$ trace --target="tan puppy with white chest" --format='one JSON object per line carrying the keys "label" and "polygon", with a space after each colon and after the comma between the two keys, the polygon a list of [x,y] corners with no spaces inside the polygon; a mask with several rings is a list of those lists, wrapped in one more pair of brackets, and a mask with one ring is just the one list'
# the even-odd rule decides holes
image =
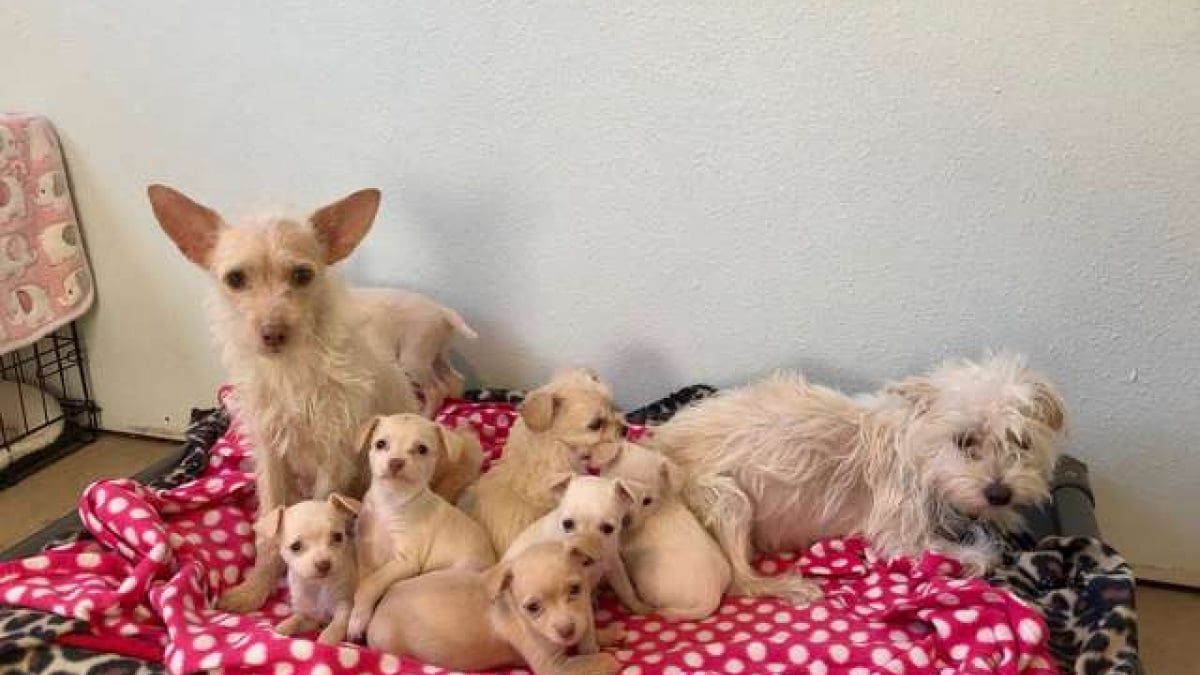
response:
{"label": "tan puppy with white chest", "polygon": [[560,496],[559,506],[529,526],[513,543],[503,556],[503,560],[512,560],[533,545],[547,541],[571,541],[581,537],[596,537],[601,544],[596,564],[589,568],[589,582],[593,588],[602,580],[607,580],[623,604],[635,613],[647,613],[654,611],[640,599],[631,582],[620,554],[622,531],[633,506],[633,494],[623,481],[591,476],[582,476],[566,473],[551,477],[545,488],[550,494]]}
{"label": "tan puppy with white chest", "polygon": [[432,571],[449,568],[481,570],[495,564],[496,557],[486,533],[471,519],[430,489],[438,460],[435,444],[440,434],[437,424],[411,413],[377,418],[364,435],[373,481],[365,496],[359,522],[358,556],[360,581],[354,595],[354,606],[349,623],[349,635],[353,640],[362,637],[377,602],[390,585],[397,581]]}
{"label": "tan puppy with white chest", "polygon": [[514,539],[532,523],[555,507],[557,495],[544,489],[546,477],[573,470],[572,456],[589,456],[593,450],[608,446],[620,439],[623,427],[613,407],[611,390],[589,369],[559,370],[549,383],[529,393],[520,408],[520,418],[510,431],[502,457],[460,499],[460,507],[484,526],[498,552],[507,551]]}
{"label": "tan puppy with white chest", "polygon": [[683,477],[679,468],[662,454],[626,441],[613,462],[602,471],[602,475],[623,480],[633,492],[634,502],[630,526],[626,530],[621,549],[621,556],[639,597],[655,608],[654,612],[674,620],[701,620],[715,612],[731,582],[731,567],[720,548],[682,500]]}
{"label": "tan puppy with white chest", "polygon": [[287,577],[293,614],[275,627],[278,632],[287,636],[325,626],[317,641],[327,644],[336,644],[344,639],[358,575],[353,540],[354,521],[361,507],[360,503],[335,493],[326,500],[307,500],[288,507],[277,507],[254,524],[262,537],[280,542],[280,554],[288,569]]}
{"label": "tan puppy with white chest", "polygon": [[[382,600],[367,633],[367,646],[457,671],[481,671],[506,666],[527,665],[535,675],[613,675],[622,668],[613,656],[585,645],[583,639],[595,631],[585,565],[592,554],[585,543],[545,542],[530,547],[521,555],[497,565],[483,573],[460,570],[443,570],[394,584]],[[570,648],[578,647],[579,656],[567,656]]]}

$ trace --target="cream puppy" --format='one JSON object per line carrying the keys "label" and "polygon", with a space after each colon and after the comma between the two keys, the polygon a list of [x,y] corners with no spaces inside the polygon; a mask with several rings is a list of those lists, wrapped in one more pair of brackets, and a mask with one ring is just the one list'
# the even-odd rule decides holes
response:
{"label": "cream puppy", "polygon": [[349,633],[352,639],[361,639],[376,603],[390,585],[397,581],[435,570],[450,568],[480,570],[495,564],[496,557],[486,533],[473,521],[430,489],[430,481],[435,474],[438,461],[436,424],[413,414],[377,418],[364,434],[364,452],[368,453],[372,482],[365,496],[359,524],[358,556],[360,581],[354,595],[354,604],[349,623]]}
{"label": "cream puppy", "polygon": [[353,537],[354,520],[361,508],[359,502],[334,493],[326,500],[306,500],[288,507],[277,507],[265,515],[254,525],[261,537],[279,542],[279,552],[287,568],[287,577],[293,614],[275,627],[280,634],[290,635],[324,627],[317,641],[327,644],[336,644],[345,638],[357,574]]}
{"label": "cream puppy", "polygon": [[520,408],[520,418],[510,431],[502,457],[460,498],[460,506],[487,530],[497,551],[506,551],[514,539],[532,523],[555,507],[557,495],[544,489],[547,476],[572,471],[572,455],[585,456],[593,449],[610,445],[620,438],[622,425],[613,407],[611,391],[591,369],[567,369],[558,371],[549,383],[529,393]]}
{"label": "cream puppy", "polygon": [[503,560],[511,560],[535,544],[546,541],[571,541],[581,536],[598,538],[601,543],[597,563],[589,568],[589,583],[594,588],[602,580],[606,579],[624,605],[635,613],[647,613],[654,611],[640,599],[634,589],[620,555],[621,534],[634,503],[633,493],[623,481],[591,476],[582,476],[566,473],[550,477],[547,489],[549,493],[560,498],[559,505],[552,511],[530,525],[513,543],[504,556]]}
{"label": "cream puppy", "polygon": [[626,441],[614,461],[604,469],[602,475],[624,481],[635,495],[631,523],[626,530],[621,548],[621,556],[639,597],[655,608],[654,612],[676,620],[700,620],[715,612],[731,581],[730,565],[719,547],[683,502],[680,494],[684,478],[676,465],[660,453]]}
{"label": "cream puppy", "polygon": [[[367,644],[372,648],[411,657],[445,669],[475,672],[507,666],[528,666],[535,675],[612,675],[622,668],[611,654],[597,652],[595,646],[584,643],[595,631],[585,565],[592,554],[579,543],[545,542],[531,546],[521,554],[482,573],[463,570],[444,570],[400,582],[388,590],[368,628]],[[567,656],[574,646],[581,655]]]}

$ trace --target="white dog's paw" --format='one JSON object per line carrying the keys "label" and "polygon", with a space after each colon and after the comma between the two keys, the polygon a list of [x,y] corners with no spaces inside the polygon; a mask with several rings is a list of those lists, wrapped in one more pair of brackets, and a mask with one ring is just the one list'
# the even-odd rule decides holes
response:
{"label": "white dog's paw", "polygon": [[346,635],[348,639],[353,642],[359,642],[364,639],[370,616],[368,612],[357,609],[351,612]]}

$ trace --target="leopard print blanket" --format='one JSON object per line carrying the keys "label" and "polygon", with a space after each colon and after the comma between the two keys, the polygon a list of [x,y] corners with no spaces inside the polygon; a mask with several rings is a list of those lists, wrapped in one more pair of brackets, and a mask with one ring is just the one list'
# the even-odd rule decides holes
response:
{"label": "leopard print blanket", "polygon": [[[1134,601],[1134,579],[1128,563],[1112,548],[1095,538],[1049,536],[1037,541],[1020,536],[1009,539],[1003,563],[991,576],[990,582],[1009,589],[1041,610],[1051,631],[1050,645],[1062,672],[1080,675],[1142,675],[1137,648],[1137,623]],[[166,672],[160,664],[57,644],[57,637],[86,628],[82,622],[26,609],[0,606],[0,675],[80,673],[91,675],[157,675]],[[208,449],[224,432],[230,420],[223,409],[194,412],[182,459],[173,471],[152,483],[152,487],[169,488],[195,478],[207,463]],[[716,393],[715,388],[696,384],[625,415],[631,423],[654,425],[667,421],[678,409]],[[467,392],[468,400],[520,404],[525,394],[518,390],[487,389]],[[66,539],[61,538],[46,544],[53,547],[85,535],[77,533]]]}

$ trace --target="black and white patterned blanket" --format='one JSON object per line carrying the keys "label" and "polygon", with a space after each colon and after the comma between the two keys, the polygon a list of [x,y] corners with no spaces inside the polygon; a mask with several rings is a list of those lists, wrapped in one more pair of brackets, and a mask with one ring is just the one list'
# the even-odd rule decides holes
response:
{"label": "black and white patterned blanket", "polygon": [[[1091,537],[1049,536],[1033,542],[1028,536],[1010,538],[1003,565],[992,574],[991,582],[1011,590],[1041,610],[1051,631],[1051,647],[1063,672],[1081,675],[1140,675],[1141,667],[1137,650],[1137,623],[1134,605],[1134,579],[1128,563],[1106,543]],[[84,628],[77,621],[26,609],[0,606],[0,675],[23,673],[92,673],[110,675],[158,675],[164,671],[160,664],[60,645],[54,641],[61,635]],[[182,458],[176,468],[151,484],[166,489],[195,478],[206,466],[209,448],[224,432],[230,420],[224,410],[194,411]],[[630,423],[655,425],[667,421],[678,409],[716,393],[716,389],[705,385],[694,385],[625,415]],[[523,391],[489,389],[468,392],[467,398],[477,401],[521,402]],[[79,533],[47,543],[49,548],[79,537]]]}

